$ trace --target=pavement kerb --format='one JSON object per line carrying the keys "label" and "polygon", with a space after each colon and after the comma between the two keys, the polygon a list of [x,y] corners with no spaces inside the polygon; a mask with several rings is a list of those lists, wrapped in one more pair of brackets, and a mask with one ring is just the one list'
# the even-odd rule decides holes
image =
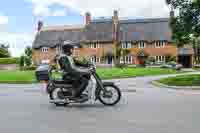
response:
{"label": "pavement kerb", "polygon": [[171,86],[161,83],[157,81],[153,81],[150,83],[154,85],[154,86],[167,88],[181,90],[200,90],[200,86]]}

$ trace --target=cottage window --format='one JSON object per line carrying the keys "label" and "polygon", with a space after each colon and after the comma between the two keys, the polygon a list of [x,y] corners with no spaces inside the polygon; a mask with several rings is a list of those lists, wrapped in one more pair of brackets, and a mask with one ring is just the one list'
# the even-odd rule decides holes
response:
{"label": "cottage window", "polygon": [[144,41],[140,41],[139,44],[139,48],[145,48],[146,45]]}
{"label": "cottage window", "polygon": [[123,42],[122,44],[121,42],[121,47],[124,49],[128,49],[132,47],[132,46],[131,42]]}
{"label": "cottage window", "polygon": [[91,48],[100,48],[100,44],[98,43],[92,43],[88,46]]}
{"label": "cottage window", "polygon": [[165,56],[157,56],[155,57],[156,61],[157,62],[165,62]]}
{"label": "cottage window", "polygon": [[73,56],[77,57],[81,56],[79,54],[79,50],[75,48],[73,51]]}
{"label": "cottage window", "polygon": [[95,63],[100,63],[100,61],[101,61],[99,57],[95,56],[92,56],[90,60],[92,61],[90,62],[97,64]]}
{"label": "cottage window", "polygon": [[49,48],[47,47],[42,47],[41,50],[43,52],[48,52]]}
{"label": "cottage window", "polygon": [[62,53],[62,48],[59,46],[57,46],[56,49],[56,54],[58,54]]}
{"label": "cottage window", "polygon": [[156,41],[155,44],[156,49],[157,48],[161,48],[165,47],[165,42],[163,41]]}
{"label": "cottage window", "polygon": [[133,63],[133,57],[131,56],[124,56],[126,57],[121,57],[120,59],[120,63],[131,64]]}

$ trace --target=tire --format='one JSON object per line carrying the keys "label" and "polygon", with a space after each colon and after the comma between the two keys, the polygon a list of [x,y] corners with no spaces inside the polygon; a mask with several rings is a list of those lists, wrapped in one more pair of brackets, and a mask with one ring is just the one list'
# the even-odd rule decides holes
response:
{"label": "tire", "polygon": [[120,101],[121,97],[121,92],[119,88],[117,86],[113,85],[104,85],[104,88],[108,88],[108,87],[112,88],[116,91],[117,95],[117,99],[114,101],[110,103],[106,102],[101,95],[102,92],[103,94],[103,90],[100,90],[99,95],[98,93],[98,98],[101,103],[107,106],[111,106],[115,105]]}
{"label": "tire", "polygon": [[53,83],[50,82],[47,84],[46,91],[49,95],[53,89],[54,88]]}
{"label": "tire", "polygon": [[[56,89],[57,89],[59,88],[56,88],[52,89],[49,93],[49,99],[51,100],[55,100],[53,94]],[[66,106],[70,103],[53,103],[57,106]]]}

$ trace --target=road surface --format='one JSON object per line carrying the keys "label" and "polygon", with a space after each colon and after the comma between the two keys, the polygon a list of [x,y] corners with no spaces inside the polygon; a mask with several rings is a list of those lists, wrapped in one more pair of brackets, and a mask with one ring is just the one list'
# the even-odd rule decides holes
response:
{"label": "road surface", "polygon": [[200,95],[194,95],[189,92],[187,93],[178,93],[172,89],[154,87],[149,81],[160,78],[160,76],[157,77],[144,77],[128,79],[116,80],[114,81],[123,89],[135,89],[138,91],[129,93],[125,92],[123,93],[123,97],[120,103],[113,107],[106,107],[99,103],[93,104],[81,104],[83,105],[76,104],[65,107],[56,107],[48,102],[48,98],[41,88],[41,85],[0,85],[0,131],[3,133],[199,133],[200,129],[199,122],[200,124]]}

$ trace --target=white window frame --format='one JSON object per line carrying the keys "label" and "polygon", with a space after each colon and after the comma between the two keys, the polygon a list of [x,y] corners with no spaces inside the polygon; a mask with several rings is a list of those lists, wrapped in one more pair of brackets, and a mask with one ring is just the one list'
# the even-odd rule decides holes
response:
{"label": "white window frame", "polygon": [[165,62],[165,58],[166,60],[165,56],[155,56],[156,63],[157,62]]}
{"label": "white window frame", "polygon": [[62,48],[59,46],[57,46],[56,49],[56,53],[58,54],[62,53]]}
{"label": "white window frame", "polygon": [[76,49],[73,49],[73,54],[75,57],[79,57],[80,56],[79,53],[80,52],[78,48],[74,48]]}
{"label": "white window frame", "polygon": [[129,49],[132,48],[132,43],[130,42],[122,42],[121,44],[121,48],[125,49]]}
{"label": "white window frame", "polygon": [[41,63],[44,64],[49,64],[50,62],[50,60],[48,59],[44,60],[41,60]]}
{"label": "white window frame", "polygon": [[[97,49],[95,48],[100,48],[100,44],[98,43],[90,43],[89,46],[89,48],[94,48]],[[95,47],[95,46],[96,46],[97,47]]]}
{"label": "white window frame", "polygon": [[90,58],[91,62],[97,64],[95,63],[100,63],[101,62],[101,58],[96,56],[93,56]]}
{"label": "white window frame", "polygon": [[139,41],[138,47],[141,48],[145,48],[146,47],[146,43],[143,41]]}
{"label": "white window frame", "polygon": [[[133,64],[133,56],[125,56],[125,64]],[[120,63],[124,63],[124,58],[122,56],[120,59]]]}
{"label": "white window frame", "polygon": [[155,43],[155,47],[158,48],[164,48],[165,46],[165,41],[156,41]]}
{"label": "white window frame", "polygon": [[43,47],[42,46],[41,51],[45,53],[49,51],[49,48],[47,47]]}

